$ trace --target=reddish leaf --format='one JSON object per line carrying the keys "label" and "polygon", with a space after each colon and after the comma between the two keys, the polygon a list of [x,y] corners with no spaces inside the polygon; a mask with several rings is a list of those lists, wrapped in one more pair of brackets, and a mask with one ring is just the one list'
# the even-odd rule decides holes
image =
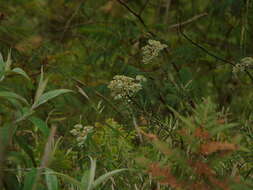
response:
{"label": "reddish leaf", "polygon": [[235,144],[224,142],[210,142],[206,144],[202,144],[200,148],[200,152],[203,154],[208,155],[218,151],[233,151],[237,149]]}

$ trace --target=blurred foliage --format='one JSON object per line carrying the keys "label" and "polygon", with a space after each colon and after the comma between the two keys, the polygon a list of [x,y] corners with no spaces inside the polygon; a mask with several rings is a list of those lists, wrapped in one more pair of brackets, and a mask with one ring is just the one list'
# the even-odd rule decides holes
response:
{"label": "blurred foliage", "polygon": [[[179,0],[98,0],[94,1],[86,0],[0,0],[0,96],[0,190],[24,190],[93,189],[171,189],[252,189],[253,184],[253,127],[253,72],[250,64],[237,74],[233,73],[235,67],[240,65],[245,58],[252,59],[253,21],[253,0]],[[115,100],[108,86],[115,75],[123,75],[134,78],[140,74],[147,79],[138,93],[126,100]],[[148,64],[143,64],[143,55],[142,48],[147,45],[150,39],[158,41],[167,46]],[[80,134],[85,140],[83,147],[78,146],[77,139],[70,132],[77,124],[94,127],[91,133]],[[122,167],[136,169],[118,173]],[[99,175],[114,174],[99,181]]]}

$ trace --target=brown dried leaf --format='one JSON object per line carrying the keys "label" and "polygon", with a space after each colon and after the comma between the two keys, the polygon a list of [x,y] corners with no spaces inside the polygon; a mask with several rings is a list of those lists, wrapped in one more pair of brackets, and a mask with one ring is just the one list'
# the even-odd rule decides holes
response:
{"label": "brown dried leaf", "polygon": [[221,189],[225,190],[229,190],[231,188],[229,188],[227,183],[225,182],[223,182],[215,178],[210,176],[209,178],[208,178],[211,183],[217,186]]}
{"label": "brown dried leaf", "polygon": [[157,140],[158,140],[158,138],[155,134],[147,133],[140,129],[140,133],[146,137],[150,140],[152,141]]}
{"label": "brown dried leaf", "polygon": [[188,187],[185,189],[192,190],[211,190],[210,186],[209,186],[206,184],[202,182],[199,181],[193,184],[188,184]]}
{"label": "brown dried leaf", "polygon": [[205,130],[199,127],[200,128],[196,128],[194,135],[194,136],[204,140],[208,140],[210,137],[210,133],[209,135],[208,131]]}
{"label": "brown dried leaf", "polygon": [[177,182],[177,180],[171,173],[169,168],[168,167],[162,168],[157,163],[153,163],[149,165],[148,171],[153,177],[158,178],[158,182],[163,185],[169,185],[174,188],[179,188],[183,186],[181,184]]}
{"label": "brown dried leaf", "polygon": [[200,161],[196,162],[194,162],[190,161],[191,168],[192,167],[193,167],[198,175],[214,176],[215,174],[215,173],[207,164]]}
{"label": "brown dried leaf", "polygon": [[233,151],[237,149],[236,145],[231,143],[225,142],[210,142],[206,144],[202,144],[200,148],[200,152],[203,154],[208,155],[218,151]]}

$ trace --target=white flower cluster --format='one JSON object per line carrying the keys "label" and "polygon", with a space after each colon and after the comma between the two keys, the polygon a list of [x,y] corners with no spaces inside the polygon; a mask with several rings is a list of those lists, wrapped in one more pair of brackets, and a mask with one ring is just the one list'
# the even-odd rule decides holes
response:
{"label": "white flower cluster", "polygon": [[242,59],[241,58],[240,62],[233,67],[233,73],[242,72],[246,70],[246,69],[253,68],[253,58],[251,57],[246,57]]}
{"label": "white flower cluster", "polygon": [[161,44],[159,41],[153,40],[149,39],[151,40],[148,40],[148,44],[142,48],[143,56],[143,60],[141,61],[145,64],[147,64],[151,62],[151,60],[158,56],[160,51],[163,50],[163,49],[169,47],[165,44]]}
{"label": "white flower cluster", "polygon": [[88,134],[93,131],[93,128],[95,127],[91,126],[84,126],[81,124],[77,124],[73,127],[75,128],[71,130],[70,133],[74,136],[75,136],[79,147],[83,147],[83,146]]}
{"label": "white flower cluster", "polygon": [[117,75],[113,77],[113,79],[108,86],[108,87],[111,91],[114,98],[115,99],[128,99],[128,98],[133,96],[136,93],[142,89],[142,85],[141,83],[146,81],[146,79],[145,77],[141,75],[137,75],[136,78],[136,79],[122,75]]}

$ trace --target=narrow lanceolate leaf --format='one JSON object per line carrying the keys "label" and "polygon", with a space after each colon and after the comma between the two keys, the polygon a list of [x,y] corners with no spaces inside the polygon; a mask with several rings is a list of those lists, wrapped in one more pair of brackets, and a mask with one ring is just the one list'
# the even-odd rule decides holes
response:
{"label": "narrow lanceolate leaf", "polygon": [[28,104],[27,100],[21,96],[15,93],[7,91],[0,91],[0,97],[7,98],[11,98],[19,100],[25,103],[26,104]]}
{"label": "narrow lanceolate leaf", "polygon": [[96,163],[96,159],[93,160],[90,156],[91,167],[90,165],[89,178],[87,179],[88,181],[88,185],[87,190],[92,190],[93,188],[93,184],[95,177]]}
{"label": "narrow lanceolate leaf", "polygon": [[4,62],[2,54],[0,52],[0,70],[3,71],[4,71],[5,67],[5,62]]}
{"label": "narrow lanceolate leaf", "polygon": [[82,90],[79,86],[75,86],[78,88],[78,92],[84,96],[87,100],[91,100],[90,99],[86,93],[85,93],[83,89]]}
{"label": "narrow lanceolate leaf", "polygon": [[58,180],[56,175],[51,173],[52,174],[48,173],[54,171],[50,169],[46,169],[45,177],[46,181],[47,187],[48,190],[57,190],[59,189],[58,184]]}
{"label": "narrow lanceolate leaf", "polygon": [[106,181],[108,179],[114,175],[124,171],[126,171],[129,169],[123,169],[125,168],[121,169],[114,170],[105,174],[101,176],[97,179],[95,180],[92,186],[92,189],[94,189],[102,183]]}
{"label": "narrow lanceolate leaf", "polygon": [[11,59],[11,52],[9,52],[8,55],[7,61],[5,63],[5,71],[9,71],[11,67],[12,62]]}
{"label": "narrow lanceolate leaf", "polygon": [[41,104],[45,103],[50,100],[60,95],[65,93],[72,92],[71,90],[65,89],[56,89],[58,90],[54,90],[47,92],[40,96],[38,100],[36,101],[32,107],[32,109],[34,109],[41,105]]}
{"label": "narrow lanceolate leaf", "polygon": [[36,92],[34,100],[34,104],[36,104],[36,103],[39,99],[43,93],[46,87],[47,83],[49,79],[50,78],[46,78],[46,79],[42,81],[43,80],[40,80],[38,88]]}
{"label": "narrow lanceolate leaf", "polygon": [[31,121],[37,128],[38,126],[38,129],[42,132],[45,137],[48,137],[50,132],[50,131],[47,125],[44,121],[39,118],[35,117],[32,117],[28,119]]}
{"label": "narrow lanceolate leaf", "polygon": [[29,77],[24,70],[20,68],[15,68],[10,71],[13,73],[18,74],[29,80],[31,79]]}
{"label": "narrow lanceolate leaf", "polygon": [[35,97],[34,100],[34,105],[36,101],[37,102],[39,98],[43,93],[46,87],[48,80],[48,79],[47,77],[44,81],[44,76],[43,67],[41,67],[41,71],[40,78],[37,90],[36,91]]}

